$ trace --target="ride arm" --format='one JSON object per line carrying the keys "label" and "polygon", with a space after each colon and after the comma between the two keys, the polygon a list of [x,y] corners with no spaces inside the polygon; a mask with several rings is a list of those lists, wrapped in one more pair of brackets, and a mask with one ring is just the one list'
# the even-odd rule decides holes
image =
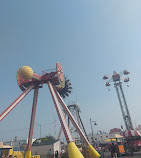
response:
{"label": "ride arm", "polygon": [[82,154],[77,147],[73,141],[73,139],[70,131],[68,126],[66,122],[66,120],[61,107],[57,97],[56,94],[56,93],[53,87],[52,83],[48,82],[47,82],[50,92],[52,96],[53,101],[58,115],[62,128],[66,139],[67,143],[69,158],[84,158]]}
{"label": "ride arm", "polygon": [[69,118],[79,134],[81,138],[84,142],[88,149],[89,153],[89,154],[91,157],[92,158],[99,158],[100,156],[100,154],[92,147],[87,139],[87,138],[84,134],[79,126],[75,120],[73,116],[66,105],[64,101],[61,97],[59,93],[58,94],[57,90],[54,89],[55,92],[57,96],[59,101],[63,108],[65,112],[69,117]]}
{"label": "ride arm", "polygon": [[0,114],[0,121],[2,121],[6,116],[7,115],[8,115],[13,108],[27,95],[34,87],[34,85],[30,85],[17,99],[3,112]]}

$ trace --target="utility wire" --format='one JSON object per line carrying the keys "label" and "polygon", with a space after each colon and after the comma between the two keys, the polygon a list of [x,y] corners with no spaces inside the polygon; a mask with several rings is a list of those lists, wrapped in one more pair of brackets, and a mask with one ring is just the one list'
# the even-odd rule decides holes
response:
{"label": "utility wire", "polygon": [[[27,126],[26,128],[20,129],[7,130],[0,130],[0,132],[16,132],[29,129]],[[41,125],[41,126],[45,126],[49,124],[53,124],[55,122],[48,122],[50,123],[42,124]],[[39,125],[39,123],[37,124],[36,122],[35,125]]]}

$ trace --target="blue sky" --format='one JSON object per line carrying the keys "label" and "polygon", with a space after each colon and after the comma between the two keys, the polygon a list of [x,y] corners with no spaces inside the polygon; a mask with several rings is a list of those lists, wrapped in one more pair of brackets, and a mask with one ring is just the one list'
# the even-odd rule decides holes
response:
{"label": "blue sky", "polygon": [[[96,121],[98,125],[94,127],[94,133],[99,129],[107,132],[114,127],[120,128],[123,121],[119,104],[114,87],[112,85],[109,92],[102,78],[104,74],[112,74],[114,70],[120,72],[125,69],[131,71],[130,78],[129,88],[125,85],[123,86],[132,120],[134,125],[141,124],[140,115],[141,108],[140,104],[141,100],[140,93],[141,86],[140,81],[141,75],[140,71],[141,63],[140,61],[141,57],[141,22],[140,18],[141,12],[140,8],[141,2],[140,0],[133,1],[129,0],[120,0],[116,1],[110,0],[77,0],[67,1],[63,0],[57,1],[38,0],[22,1],[14,0],[10,1],[6,0],[0,0],[0,70],[1,74],[0,103],[0,113],[8,106],[22,93],[17,84],[16,77],[17,69],[24,65],[31,66],[36,73],[40,74],[45,70],[55,67],[56,62],[61,62],[65,74],[71,80],[73,89],[71,96],[64,101],[68,104],[77,100],[80,106],[82,119],[86,128],[88,134],[91,132],[89,120],[91,119]],[[33,96],[33,90],[0,124],[0,139],[6,140],[11,139],[17,136],[22,139],[28,137],[28,132]],[[60,125],[47,86],[44,84],[44,88],[40,89],[39,93],[36,122],[42,124],[42,136],[54,134],[54,126],[52,123],[56,117],[57,123],[56,134]],[[35,125],[34,137],[39,137],[39,127]]]}

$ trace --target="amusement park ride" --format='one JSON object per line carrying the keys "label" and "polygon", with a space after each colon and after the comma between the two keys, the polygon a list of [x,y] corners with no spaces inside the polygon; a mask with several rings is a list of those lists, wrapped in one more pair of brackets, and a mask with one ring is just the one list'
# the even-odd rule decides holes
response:
{"label": "amusement park ride", "polygon": [[46,72],[43,73],[42,76],[38,75],[35,73],[33,71],[29,66],[24,66],[17,70],[17,81],[20,88],[23,92],[2,114],[0,114],[0,120],[1,122],[19,102],[32,90],[34,90],[33,104],[32,109],[30,124],[28,140],[28,142],[25,154],[25,158],[29,158],[32,157],[31,154],[32,139],[34,126],[36,111],[38,95],[39,88],[43,88],[43,84],[47,84],[49,88],[59,119],[67,142],[69,158],[83,158],[83,156],[75,144],[73,139],[69,128],[64,115],[66,114],[69,118],[74,126],[88,149],[90,158],[96,158],[100,157],[99,153],[91,146],[88,140],[77,123],[64,101],[60,95],[61,94],[60,92],[64,93],[62,89],[65,89],[65,80],[63,71],[62,67],[60,63],[56,63],[56,70],[48,73]]}
{"label": "amusement park ride", "polygon": [[[122,130],[121,134],[124,138],[124,142],[126,145],[126,149],[129,149],[125,152],[131,152],[132,155],[133,153],[133,151],[137,151],[141,149],[141,131],[139,130],[135,130],[133,127],[133,126],[130,114],[128,108],[127,104],[123,90],[122,85],[122,80],[126,83],[130,82],[129,81],[129,77],[127,75],[130,73],[126,70],[125,70],[120,73],[119,74],[114,71],[113,75],[112,76],[106,75],[102,78],[105,80],[110,79],[106,82],[106,86],[110,86],[112,82],[114,83],[114,87],[115,87],[119,102],[122,114],[126,129],[125,131]],[[128,77],[124,77],[125,74]]]}
{"label": "amusement park ride", "polygon": [[[79,126],[84,133],[88,140],[87,134],[85,129],[81,118],[80,113],[81,112],[80,109],[78,102],[76,103],[74,103],[67,106],[69,110],[73,116]],[[71,132],[73,139],[74,140],[76,145],[78,146],[82,145],[80,146],[83,147],[83,141],[82,141],[80,136],[75,128],[71,122],[68,115],[67,118],[65,113],[65,117],[68,121],[68,126]],[[59,135],[58,134],[58,138],[59,140],[62,132],[62,128],[60,128]],[[84,145],[85,147],[85,144]]]}
{"label": "amusement park ride", "polygon": [[[72,104],[68,105],[68,108],[74,117],[77,122],[79,126],[82,130],[87,138],[88,140],[87,134],[85,129],[81,118],[80,113],[81,112],[80,109],[78,102],[76,104]],[[74,134],[73,139],[74,137],[75,141],[78,145],[81,144],[82,144],[81,138],[79,137],[78,133],[75,129],[70,121],[69,116],[68,119],[68,125],[70,130],[71,128],[72,134],[73,136]]]}
{"label": "amusement park ride", "polygon": [[[123,75],[129,75],[127,74],[131,73],[126,70],[125,70],[120,73],[119,74],[114,71],[113,75],[112,76],[106,75],[103,77],[104,80],[109,79],[106,83],[106,86],[110,86],[112,81],[114,84],[114,86],[116,90],[118,98],[120,105],[120,106],[122,113],[126,129],[129,130],[133,130],[133,126],[130,114],[128,109],[127,102],[125,98],[124,92],[123,91],[122,84],[121,80]],[[125,81],[126,83],[129,82],[129,77],[125,77],[124,79],[124,83]]]}

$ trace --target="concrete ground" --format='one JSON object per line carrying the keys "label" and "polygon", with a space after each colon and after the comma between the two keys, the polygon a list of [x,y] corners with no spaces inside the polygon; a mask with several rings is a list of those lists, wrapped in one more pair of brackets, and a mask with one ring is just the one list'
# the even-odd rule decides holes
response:
{"label": "concrete ground", "polygon": [[[122,155],[121,158],[141,158],[141,152],[134,152],[134,155],[133,156],[129,155]],[[112,158],[110,152],[106,152],[105,151],[104,156],[100,157],[103,158]]]}

